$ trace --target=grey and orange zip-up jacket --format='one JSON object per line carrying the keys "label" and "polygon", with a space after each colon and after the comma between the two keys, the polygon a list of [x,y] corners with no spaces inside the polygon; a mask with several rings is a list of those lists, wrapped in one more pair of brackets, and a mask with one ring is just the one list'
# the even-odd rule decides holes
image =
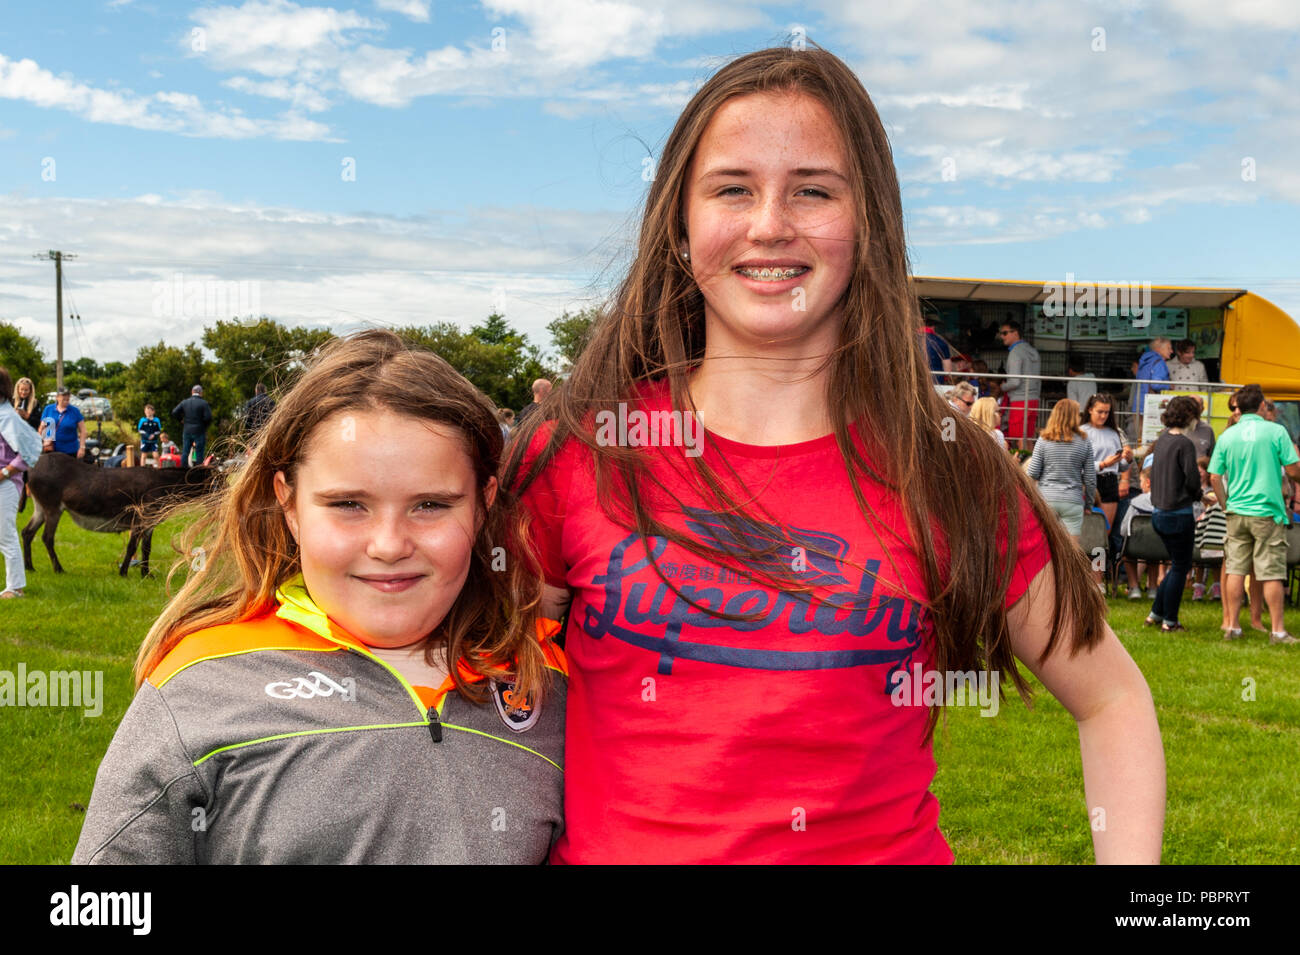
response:
{"label": "grey and orange zip-up jacket", "polygon": [[[438,688],[416,687],[335,624],[310,599],[299,577],[276,592],[279,606],[253,619],[190,633],[162,659],[138,690],[100,766],[73,863],[541,863],[562,828],[562,770],[567,667],[561,650],[548,641],[560,628],[554,621],[540,621],[539,634],[553,677],[539,701],[519,700],[510,685],[491,682],[488,702],[476,706],[457,693],[450,677]],[[462,665],[466,680],[485,679]]]}

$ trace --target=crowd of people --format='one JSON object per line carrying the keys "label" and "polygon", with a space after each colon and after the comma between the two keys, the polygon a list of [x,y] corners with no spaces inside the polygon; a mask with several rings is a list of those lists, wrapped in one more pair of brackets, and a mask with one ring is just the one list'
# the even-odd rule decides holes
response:
{"label": "crowd of people", "polygon": [[[1240,639],[1239,615],[1250,578],[1249,604],[1253,629],[1268,632],[1270,644],[1296,643],[1283,624],[1287,555],[1287,527],[1300,519],[1300,450],[1276,418],[1276,406],[1265,398],[1258,385],[1246,385],[1230,397],[1231,417],[1219,438],[1203,419],[1204,405],[1199,395],[1175,395],[1160,416],[1164,428],[1151,444],[1134,448],[1114,422],[1114,399],[1102,391],[1090,394],[1082,411],[1072,397],[1057,401],[1025,464],[1026,473],[1037,482],[1040,493],[1076,541],[1082,540],[1084,513],[1095,509],[1105,521],[1109,542],[1107,566],[1116,568],[1115,585],[1127,587],[1130,600],[1143,597],[1143,576],[1153,605],[1145,623],[1167,632],[1185,631],[1178,614],[1185,590],[1190,586],[1193,600],[1222,598],[1224,639]],[[949,406],[959,411],[969,408],[972,418],[1004,448],[992,398],[972,399],[974,387],[962,381],[950,391]],[[1146,515],[1169,555],[1169,562],[1140,562],[1124,554],[1135,516]],[[1106,572],[1096,569],[1097,585],[1106,593]],[[1268,607],[1269,627],[1262,625],[1263,608]],[[1216,581],[1221,557],[1223,587]],[[1192,561],[1198,553],[1200,580]]]}
{"label": "crowd of people", "polygon": [[[17,516],[23,506],[25,475],[42,453],[66,454],[83,460],[87,452],[86,418],[71,400],[71,389],[59,385],[54,392],[54,401],[41,405],[33,379],[21,376],[15,383],[6,368],[0,368],[0,553],[5,565],[5,584],[0,600],[25,596],[26,578],[17,528]],[[204,399],[202,386],[194,385],[189,396],[172,409],[172,417],[182,425],[183,449],[178,447],[163,428],[153,403],[146,403],[136,425],[141,465],[184,468],[194,463],[205,463],[206,433],[213,420],[211,407]],[[276,405],[263,383],[256,384],[254,396],[243,406],[242,414],[246,435],[250,440],[269,418]],[[121,467],[127,454],[121,452],[99,460],[106,467]]]}
{"label": "crowd of people", "polygon": [[[928,364],[939,386],[969,384],[975,388],[972,400],[992,396],[998,405],[1002,431],[1013,447],[1027,453],[1032,447],[1039,429],[1043,382],[1041,353],[1024,338],[1022,324],[1010,317],[998,325],[997,338],[1008,351],[1003,378],[991,377],[987,362],[962,355],[937,333],[935,317],[931,314],[926,316],[923,338]],[[1173,388],[1209,382],[1206,365],[1195,357],[1195,344],[1190,338],[1174,342],[1164,337],[1155,337],[1133,361],[1130,369],[1134,379],[1128,390],[1128,419],[1125,430],[1133,443],[1140,441],[1146,396]],[[1071,353],[1066,360],[1065,394],[1083,410],[1089,398],[1099,391],[1096,375],[1087,370],[1082,354]]]}

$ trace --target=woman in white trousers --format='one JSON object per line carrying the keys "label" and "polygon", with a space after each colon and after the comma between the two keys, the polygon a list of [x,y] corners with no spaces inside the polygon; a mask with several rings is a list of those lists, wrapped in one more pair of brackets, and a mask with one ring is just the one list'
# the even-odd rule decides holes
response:
{"label": "woman in white trousers", "polygon": [[41,440],[38,434],[19,414],[12,403],[13,383],[6,369],[0,366],[0,551],[5,567],[5,588],[0,594],[0,598],[22,597],[26,581],[16,522],[24,474],[35,463],[41,451]]}

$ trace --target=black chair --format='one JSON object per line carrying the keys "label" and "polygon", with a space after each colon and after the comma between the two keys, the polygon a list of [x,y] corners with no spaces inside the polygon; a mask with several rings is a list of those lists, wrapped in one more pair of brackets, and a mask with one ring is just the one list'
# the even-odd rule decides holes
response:
{"label": "black chair", "polygon": [[[1152,525],[1150,515],[1135,515],[1131,527],[1132,532],[1124,556],[1141,561],[1169,562],[1171,560],[1163,541]],[[1192,562],[1194,566],[1203,566],[1216,567],[1222,565],[1224,554],[1224,545],[1207,549],[1208,553],[1203,553],[1199,546],[1193,549]],[[1300,563],[1300,535],[1291,544],[1296,548],[1297,562]]]}
{"label": "black chair", "polygon": [[1171,558],[1162,539],[1152,526],[1150,515],[1134,515],[1130,526],[1131,530],[1122,557],[1150,563],[1170,562]]}
{"label": "black chair", "polygon": [[1083,516],[1082,529],[1080,537],[1080,545],[1090,561],[1094,559],[1098,548],[1104,555],[1108,548],[1108,532],[1103,514],[1092,511],[1086,511]]}

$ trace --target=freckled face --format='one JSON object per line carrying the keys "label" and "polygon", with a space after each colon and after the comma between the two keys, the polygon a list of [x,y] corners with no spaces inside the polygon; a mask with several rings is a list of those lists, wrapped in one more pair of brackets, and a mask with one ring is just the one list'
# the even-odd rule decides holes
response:
{"label": "freckled face", "polygon": [[766,343],[804,341],[824,351],[833,348],[838,338],[841,299],[851,279],[856,252],[856,220],[844,142],[827,108],[805,94],[763,94],[740,96],[721,106],[706,128],[688,170],[684,207],[692,271],[705,300],[706,333],[710,341],[755,347]]}
{"label": "freckled face", "polygon": [[[275,491],[299,548],[304,582],[311,597],[330,618],[368,645],[389,648],[407,647],[422,640],[445,618],[467,580],[474,539],[482,519],[473,466],[459,429],[383,410],[340,413],[322,422],[310,436],[291,488],[285,472],[275,474]],[[490,508],[497,486],[493,477],[483,489],[484,505]]]}

